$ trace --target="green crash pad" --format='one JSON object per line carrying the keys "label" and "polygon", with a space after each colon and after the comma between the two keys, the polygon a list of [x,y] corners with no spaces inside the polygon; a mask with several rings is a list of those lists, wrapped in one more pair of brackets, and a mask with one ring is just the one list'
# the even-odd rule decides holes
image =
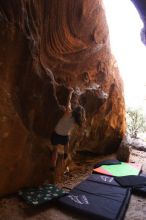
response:
{"label": "green crash pad", "polygon": [[119,176],[135,175],[139,175],[139,174],[141,170],[142,165],[141,164],[133,163],[129,163],[121,162],[121,164],[111,165],[103,165],[97,168],[93,169],[94,174],[95,173],[99,173],[107,175],[121,177]]}
{"label": "green crash pad", "polygon": [[28,205],[38,206],[39,205],[43,204],[52,200],[52,199],[56,199],[67,194],[66,193],[64,190],[57,188],[55,185],[49,184],[38,187],[28,188],[23,189],[18,192],[18,195],[22,197]]}

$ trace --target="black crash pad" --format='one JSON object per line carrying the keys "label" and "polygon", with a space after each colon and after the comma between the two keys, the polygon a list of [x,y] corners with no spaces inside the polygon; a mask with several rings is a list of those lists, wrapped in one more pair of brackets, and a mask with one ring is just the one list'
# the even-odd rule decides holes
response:
{"label": "black crash pad", "polygon": [[119,220],[123,219],[129,200],[131,193],[131,189],[129,188],[124,188],[119,185],[114,179],[114,178],[109,176],[97,174],[91,174],[86,180],[82,182],[71,190],[69,194],[59,199],[59,201],[64,207],[68,207],[73,210],[87,216],[92,219],[105,220]]}

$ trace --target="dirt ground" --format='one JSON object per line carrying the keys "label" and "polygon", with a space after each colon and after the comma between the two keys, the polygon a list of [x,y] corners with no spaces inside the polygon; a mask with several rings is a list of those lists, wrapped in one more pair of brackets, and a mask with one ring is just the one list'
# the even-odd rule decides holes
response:
{"label": "dirt ground", "polygon": [[[17,197],[17,195],[13,195],[11,196],[0,200],[0,220],[82,220],[86,218],[71,211],[64,210],[56,204],[47,204],[42,207],[38,208],[31,208],[27,206],[24,202]],[[76,163],[76,166],[74,166],[74,170],[69,173],[71,174],[66,175],[61,183],[58,184],[59,187],[65,186],[71,188],[84,179],[90,174],[92,169],[93,165],[100,160],[110,159],[114,158],[114,155],[109,155],[105,157],[96,157],[91,159],[88,157],[81,159],[79,163]],[[124,220],[146,220],[146,198],[132,195],[130,201]],[[130,157],[130,161],[134,162],[143,163],[143,170],[146,174],[146,152],[134,150],[132,150]]]}

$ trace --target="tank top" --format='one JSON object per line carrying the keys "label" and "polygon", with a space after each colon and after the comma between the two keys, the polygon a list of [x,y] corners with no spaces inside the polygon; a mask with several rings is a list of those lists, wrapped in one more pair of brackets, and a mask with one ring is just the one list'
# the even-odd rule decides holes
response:
{"label": "tank top", "polygon": [[71,112],[67,114],[64,114],[64,115],[58,122],[55,128],[55,132],[60,135],[65,136],[70,135],[71,132],[75,125],[75,122],[73,116],[72,118],[72,114]]}

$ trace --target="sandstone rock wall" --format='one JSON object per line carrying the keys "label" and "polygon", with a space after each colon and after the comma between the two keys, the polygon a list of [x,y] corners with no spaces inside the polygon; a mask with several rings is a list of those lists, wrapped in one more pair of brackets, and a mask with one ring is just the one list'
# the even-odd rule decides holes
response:
{"label": "sandstone rock wall", "polygon": [[72,151],[81,151],[85,150],[100,153],[106,153],[115,151],[118,147],[125,130],[125,113],[122,83],[116,63],[110,52],[109,35],[104,11],[101,0],[28,0],[0,0],[0,44],[1,48],[0,59],[0,153],[0,177],[3,181],[0,184],[0,195],[8,194],[15,191],[24,186],[36,185],[48,178],[49,156],[46,146],[49,142],[50,135],[53,130],[56,123],[63,113],[62,106],[66,106],[69,93],[69,87],[73,87],[75,91],[72,100],[72,107],[77,103],[82,104],[85,108],[87,116],[87,121],[84,129],[73,132],[71,139],[71,147]]}

